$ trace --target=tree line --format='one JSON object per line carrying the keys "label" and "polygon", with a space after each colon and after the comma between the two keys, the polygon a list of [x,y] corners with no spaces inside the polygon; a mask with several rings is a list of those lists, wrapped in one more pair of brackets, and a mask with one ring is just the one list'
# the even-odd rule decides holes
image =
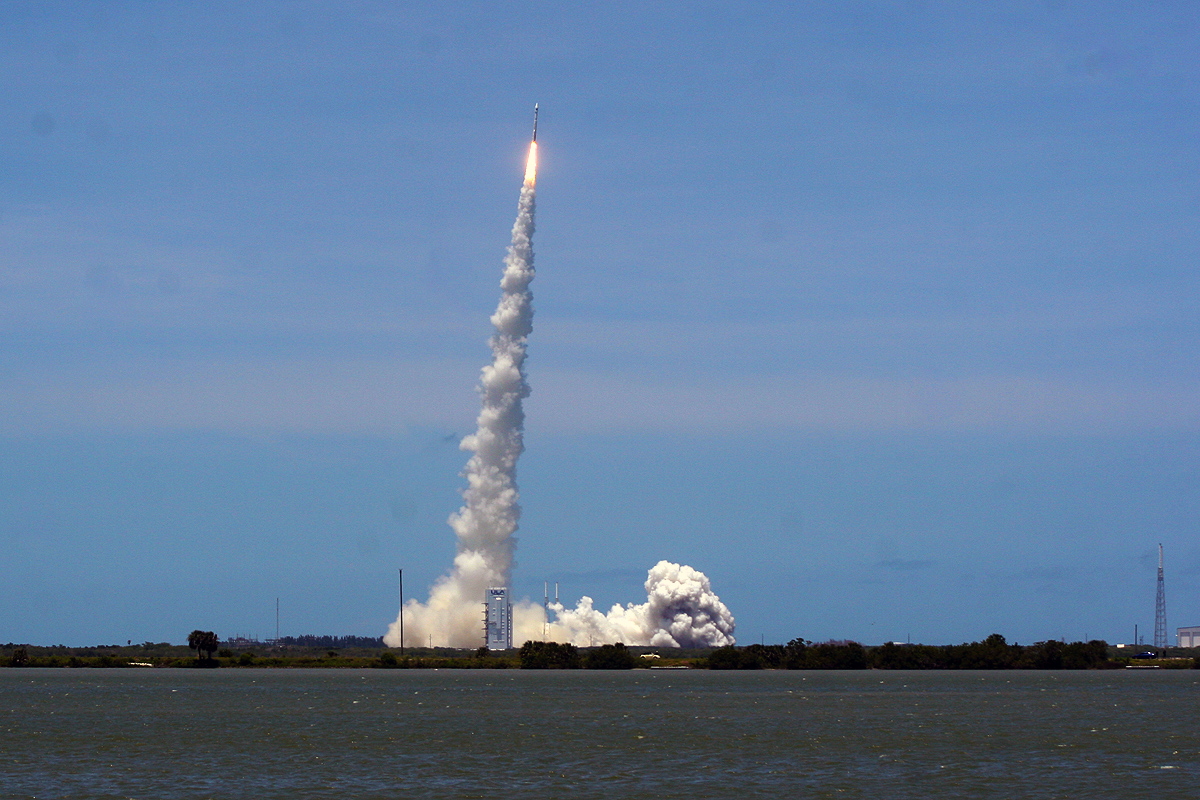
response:
{"label": "tree line", "polygon": [[299,636],[284,636],[277,640],[276,644],[292,646],[338,649],[355,648],[381,648],[385,647],[382,637],[346,636],[332,636],[303,635]]}
{"label": "tree line", "polygon": [[903,670],[990,669],[1093,669],[1119,665],[1109,660],[1107,643],[1099,640],[1068,643],[1050,640],[1025,646],[1007,643],[1001,634],[992,634],[983,641],[953,645],[919,645],[888,643],[878,647],[866,648],[854,641],[834,641],[815,644],[799,637],[783,645],[767,645],[755,644],[744,647],[727,646],[714,651],[706,660],[709,669],[880,669]]}
{"label": "tree line", "polygon": [[[1108,644],[1098,640],[1068,643],[1050,640],[1027,645],[1009,644],[1002,635],[994,634],[981,641],[954,645],[931,645],[891,643],[869,648],[852,641],[812,642],[798,637],[784,645],[729,646],[712,650],[689,650],[666,654],[666,662],[641,658],[622,643],[582,649],[566,643],[528,641],[518,650],[495,652],[482,647],[474,651],[413,651],[401,655],[385,647],[350,649],[352,645],[377,641],[368,637],[294,637],[295,646],[304,641],[312,649],[301,652],[265,647],[258,652],[218,649],[220,643],[214,632],[196,629],[187,638],[194,656],[187,658],[188,649],[166,643],[146,642],[140,645],[104,645],[88,648],[44,647],[12,644],[0,645],[0,667],[68,667],[185,666],[419,668],[630,669],[660,663],[697,668],[736,670],[773,669],[810,670],[837,669],[938,670],[969,669],[1082,669],[1117,668],[1129,663],[1129,659],[1113,657]],[[1200,658],[1190,658],[1196,651],[1180,650],[1171,658],[1156,662],[1163,667],[1200,668]]]}
{"label": "tree line", "polygon": [[591,649],[582,656],[574,644],[538,641],[527,641],[521,647],[518,655],[520,667],[526,669],[633,669],[639,659],[622,643],[604,645]]}

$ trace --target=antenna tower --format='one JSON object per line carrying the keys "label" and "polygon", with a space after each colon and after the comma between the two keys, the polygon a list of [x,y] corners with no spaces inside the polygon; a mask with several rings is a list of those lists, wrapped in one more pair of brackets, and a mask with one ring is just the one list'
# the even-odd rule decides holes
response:
{"label": "antenna tower", "polygon": [[1167,640],[1166,611],[1163,569],[1163,552],[1161,542],[1159,548],[1159,563],[1157,577],[1156,610],[1154,636],[1154,648],[1164,648],[1168,647]]}

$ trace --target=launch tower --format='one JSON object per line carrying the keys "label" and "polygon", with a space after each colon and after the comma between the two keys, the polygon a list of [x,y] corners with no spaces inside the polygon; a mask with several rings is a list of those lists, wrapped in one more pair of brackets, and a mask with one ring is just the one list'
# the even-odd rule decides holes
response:
{"label": "launch tower", "polygon": [[487,589],[485,601],[485,644],[489,650],[506,650],[512,648],[512,623],[511,604],[507,587],[493,587]]}

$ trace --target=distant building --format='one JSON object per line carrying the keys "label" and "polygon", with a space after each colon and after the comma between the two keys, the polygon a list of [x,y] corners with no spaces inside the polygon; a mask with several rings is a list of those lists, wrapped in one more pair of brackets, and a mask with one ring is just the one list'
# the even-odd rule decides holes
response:
{"label": "distant building", "polygon": [[1192,626],[1190,627],[1182,627],[1177,629],[1177,646],[1182,647],[1200,647],[1200,626]]}
{"label": "distant building", "polygon": [[493,587],[487,589],[485,617],[485,627],[486,645],[489,650],[506,650],[512,648],[512,610],[507,587]]}

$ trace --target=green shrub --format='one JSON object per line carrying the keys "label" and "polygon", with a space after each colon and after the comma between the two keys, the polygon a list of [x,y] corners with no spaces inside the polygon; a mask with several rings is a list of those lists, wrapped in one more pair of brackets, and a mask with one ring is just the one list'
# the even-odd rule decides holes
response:
{"label": "green shrub", "polygon": [[571,644],[562,644],[553,642],[527,641],[521,648],[519,652],[520,665],[522,669],[578,669],[582,665],[577,648]]}
{"label": "green shrub", "polygon": [[603,645],[599,648],[593,649],[586,655],[584,664],[587,669],[633,669],[637,662],[636,656],[621,643]]}
{"label": "green shrub", "polygon": [[709,669],[716,670],[731,670],[740,668],[741,660],[741,655],[737,648],[733,645],[727,645],[716,650],[708,656],[706,667]]}

